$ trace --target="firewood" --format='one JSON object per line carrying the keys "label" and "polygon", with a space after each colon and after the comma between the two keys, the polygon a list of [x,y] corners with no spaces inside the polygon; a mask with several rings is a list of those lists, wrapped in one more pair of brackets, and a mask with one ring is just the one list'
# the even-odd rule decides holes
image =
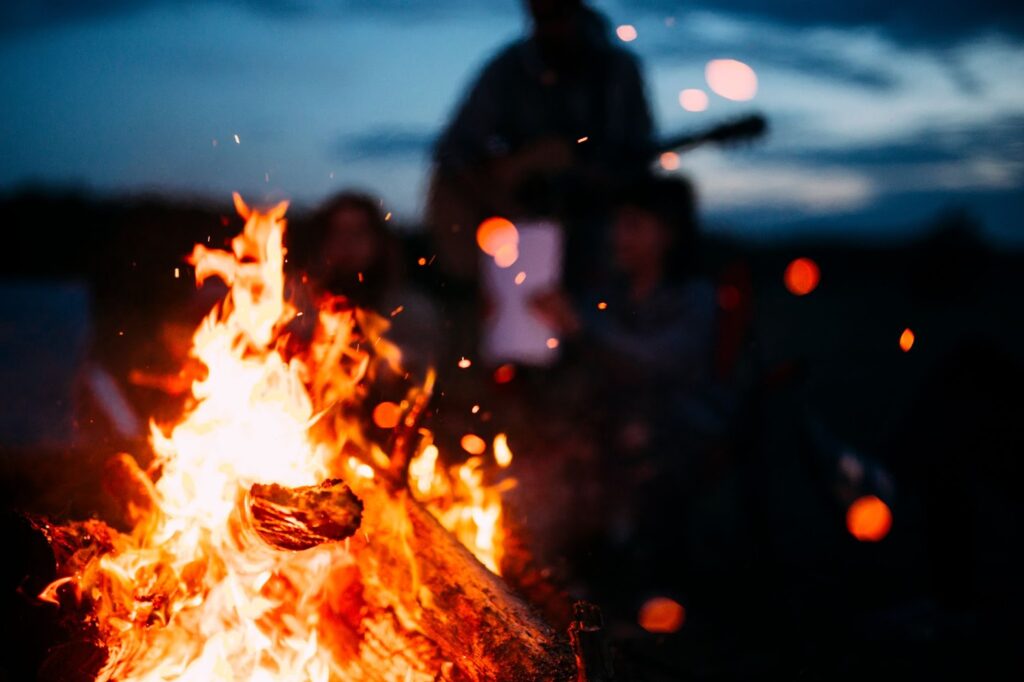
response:
{"label": "firewood", "polygon": [[580,601],[573,605],[574,619],[569,628],[569,634],[578,670],[578,682],[613,682],[615,678],[611,655],[607,643],[602,616],[599,608],[591,603]]}
{"label": "firewood", "polygon": [[406,627],[417,630],[432,639],[467,680],[533,680],[566,681],[576,679],[576,667],[568,641],[511,591],[501,578],[490,572],[405,489],[389,490],[384,486],[367,483],[358,489],[366,504],[362,533],[357,534],[352,542],[363,577],[372,583],[366,593],[379,607],[392,608]]}
{"label": "firewood", "polygon": [[275,484],[254,484],[245,499],[246,516],[256,534],[267,544],[279,550],[301,551],[329,542],[342,540],[352,535],[359,527],[363,509],[362,503],[341,479],[327,479],[319,485],[290,488]]}

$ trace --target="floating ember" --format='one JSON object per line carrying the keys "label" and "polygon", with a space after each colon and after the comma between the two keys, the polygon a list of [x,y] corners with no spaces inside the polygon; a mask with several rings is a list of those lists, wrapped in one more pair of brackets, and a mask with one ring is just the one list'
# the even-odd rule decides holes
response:
{"label": "floating ember", "polygon": [[396,680],[571,679],[577,674],[569,644],[517,597],[499,576],[505,535],[500,492],[512,483],[496,477],[513,457],[503,436],[461,464],[445,469],[431,434],[421,423],[434,379],[412,389],[405,400],[374,411],[377,426],[392,431],[388,446],[373,442],[357,415],[369,382],[399,363],[399,351],[382,337],[389,323],[334,296],[321,302],[313,341],[300,345],[289,331],[297,312],[285,297],[283,233],[286,202],[264,212],[251,209],[235,194],[236,207],[247,223],[226,252],[197,245],[190,259],[200,284],[212,276],[222,279],[231,290],[196,329],[191,353],[202,367],[183,415],[173,424],[151,424],[152,463],[143,470],[127,453],[112,458],[107,474],[133,528],[122,533],[97,520],[60,525],[39,521],[53,548],[60,577],[39,596],[69,612],[108,656],[96,679],[126,682],[165,680]]}

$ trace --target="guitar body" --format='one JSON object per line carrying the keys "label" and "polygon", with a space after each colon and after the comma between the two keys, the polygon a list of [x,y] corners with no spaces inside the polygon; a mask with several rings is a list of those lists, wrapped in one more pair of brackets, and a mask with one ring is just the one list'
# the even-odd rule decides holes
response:
{"label": "guitar body", "polygon": [[[479,255],[475,239],[476,227],[486,218],[497,215],[515,220],[555,217],[562,225],[572,223],[569,214],[578,215],[590,205],[596,214],[609,198],[608,183],[588,183],[572,173],[571,147],[551,140],[542,140],[516,153],[468,172],[454,174],[436,166],[432,174],[427,200],[427,221],[438,248],[437,261],[445,275],[473,289],[479,279],[478,264]],[[759,138],[767,129],[766,120],[760,115],[752,115],[693,134],[682,135],[667,139],[645,153],[652,163],[662,153],[673,150],[688,151],[706,144],[721,144]],[[575,251],[570,237],[569,256]],[[537,212],[537,206],[544,206],[544,214]],[[536,200],[537,194],[544,195],[541,201]],[[523,199],[532,194],[534,201]]]}

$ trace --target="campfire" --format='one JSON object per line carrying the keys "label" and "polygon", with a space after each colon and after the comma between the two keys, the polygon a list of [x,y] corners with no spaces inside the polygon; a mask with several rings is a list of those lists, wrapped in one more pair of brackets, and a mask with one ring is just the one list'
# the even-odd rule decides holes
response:
{"label": "campfire", "polygon": [[481,454],[448,468],[423,420],[433,386],[432,374],[383,411],[393,427],[386,442],[375,442],[362,414],[369,386],[387,371],[401,376],[399,350],[386,340],[387,321],[338,297],[325,297],[318,306],[314,332],[306,341],[295,331],[302,315],[286,296],[284,235],[286,202],[265,211],[251,209],[235,194],[235,204],[246,225],[227,251],[196,245],[190,259],[199,283],[219,277],[230,289],[196,329],[191,350],[198,369],[185,410],[173,424],[151,424],[152,458],[118,454],[108,462],[107,478],[131,527],[120,530],[97,519],[63,524],[37,520],[55,552],[59,577],[39,597],[56,605],[108,653],[97,680],[141,681],[180,680],[326,681],[331,680],[570,680],[579,675],[569,639],[542,619],[500,576],[507,531],[500,493],[512,484],[504,471],[512,456],[502,434]]}

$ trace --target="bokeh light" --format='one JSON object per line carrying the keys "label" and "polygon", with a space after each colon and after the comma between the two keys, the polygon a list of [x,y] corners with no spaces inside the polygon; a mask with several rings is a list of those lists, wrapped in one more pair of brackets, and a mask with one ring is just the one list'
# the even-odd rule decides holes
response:
{"label": "bokeh light", "polygon": [[495,369],[493,376],[496,383],[501,384],[509,383],[514,379],[516,371],[515,370],[515,366],[511,364],[503,364]]}
{"label": "bokeh light", "polygon": [[479,436],[475,434],[469,433],[463,436],[461,440],[461,447],[467,452],[472,455],[481,455],[486,451],[487,445],[485,441]]}
{"label": "bokeh light", "polygon": [[515,264],[519,257],[519,252],[517,244],[511,243],[506,243],[500,247],[494,255],[494,262],[501,268],[508,268]]}
{"label": "bokeh light", "polygon": [[867,495],[859,498],[852,503],[848,509],[846,517],[847,528],[856,539],[865,542],[877,542],[888,536],[892,523],[892,514],[887,504],[875,495]]}
{"label": "bokeh light", "polygon": [[398,405],[392,402],[385,401],[378,404],[373,411],[373,421],[379,428],[386,429],[394,428],[399,422],[401,415],[401,411]]}
{"label": "bokeh light", "polygon": [[646,601],[641,608],[638,615],[638,624],[650,633],[672,633],[678,631],[685,622],[685,610],[683,606],[674,600],[666,597],[655,597]]}
{"label": "bokeh light", "polygon": [[692,112],[700,112],[706,110],[708,106],[709,100],[707,95],[703,90],[694,88],[683,89],[679,94],[679,101],[680,105],[684,110]]}
{"label": "bokeh light", "polygon": [[705,69],[705,78],[711,90],[723,98],[738,101],[746,101],[754,98],[757,92],[758,86],[757,76],[753,69],[745,63],[732,59],[716,59],[708,62]]}
{"label": "bokeh light", "polygon": [[618,26],[616,29],[616,34],[621,41],[625,42],[633,42],[638,36],[637,28],[630,24],[624,24]]}
{"label": "bokeh light", "polygon": [[909,328],[905,328],[901,334],[899,341],[899,346],[904,352],[908,352],[913,346],[916,338],[914,332]]}
{"label": "bokeh light", "polygon": [[800,257],[790,262],[784,273],[784,282],[787,289],[794,295],[801,296],[807,295],[816,289],[820,280],[820,270],[816,262],[809,258]]}
{"label": "bokeh light", "polygon": [[670,151],[662,153],[659,160],[661,167],[666,170],[675,170],[679,168],[680,164],[680,159],[678,154]]}
{"label": "bokeh light", "polygon": [[517,247],[519,239],[518,232],[514,224],[506,218],[498,217],[491,217],[481,222],[477,229],[476,238],[478,245],[483,252],[493,257],[504,247],[510,246]]}

